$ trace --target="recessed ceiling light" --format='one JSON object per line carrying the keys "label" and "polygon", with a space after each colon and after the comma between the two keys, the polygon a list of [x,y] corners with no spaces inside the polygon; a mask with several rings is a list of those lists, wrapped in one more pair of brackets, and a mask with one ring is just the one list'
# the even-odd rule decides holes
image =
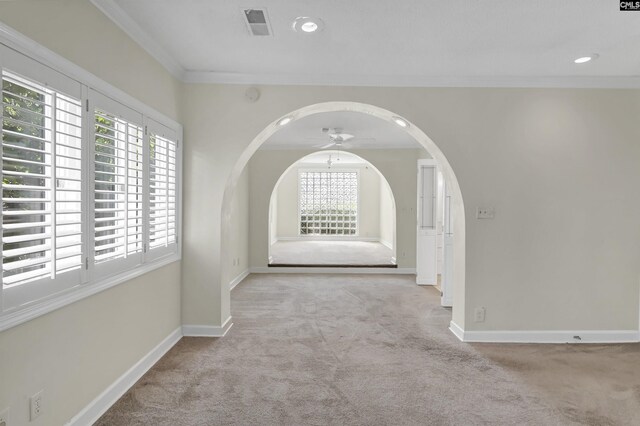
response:
{"label": "recessed ceiling light", "polygon": [[323,29],[323,24],[322,20],[318,18],[304,17],[299,17],[294,20],[293,29],[298,32],[303,32],[308,34],[312,33],[317,32]]}
{"label": "recessed ceiling light", "polygon": [[597,54],[591,54],[591,55],[580,57],[574,60],[574,63],[579,64],[581,64],[589,62],[598,58],[600,56]]}
{"label": "recessed ceiling light", "polygon": [[393,117],[393,121],[399,126],[404,128],[408,127],[408,122],[405,120],[399,117]]}
{"label": "recessed ceiling light", "polygon": [[279,126],[283,126],[287,124],[292,121],[291,117],[284,117],[277,123]]}
{"label": "recessed ceiling light", "polygon": [[316,31],[318,28],[318,24],[312,21],[308,21],[310,22],[306,22],[300,26],[301,30],[308,33]]}

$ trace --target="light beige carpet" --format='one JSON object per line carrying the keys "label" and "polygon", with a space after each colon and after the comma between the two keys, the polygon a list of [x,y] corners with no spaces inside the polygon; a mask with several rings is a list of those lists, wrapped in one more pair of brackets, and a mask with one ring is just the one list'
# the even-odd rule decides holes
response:
{"label": "light beige carpet", "polygon": [[409,277],[350,275],[251,275],[232,292],[233,327],[224,339],[184,338],[98,421],[98,425],[528,425],[640,425],[640,345],[482,345],[462,344],[447,329],[451,312],[440,307],[435,289],[416,286]]}

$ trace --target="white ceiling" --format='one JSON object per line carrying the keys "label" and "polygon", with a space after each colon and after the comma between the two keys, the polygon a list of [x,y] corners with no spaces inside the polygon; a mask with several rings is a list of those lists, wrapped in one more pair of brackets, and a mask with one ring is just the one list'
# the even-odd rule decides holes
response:
{"label": "white ceiling", "polygon": [[[91,0],[171,71],[185,81],[267,84],[329,84],[415,86],[505,86],[640,87],[640,12],[619,12],[619,2],[612,0],[425,0],[247,0]],[[274,35],[265,37],[250,36],[244,21],[242,8],[266,8]],[[292,23],[299,16],[319,17],[326,25],[322,32],[309,35],[293,32]],[[598,60],[582,65],[573,64],[573,59],[592,53],[601,54]]]}
{"label": "white ceiling", "polygon": [[331,159],[332,165],[354,165],[371,164],[362,158],[356,155],[347,152],[335,150],[330,150],[326,151],[311,154],[299,160],[298,163],[309,164],[327,165],[328,160]]}
{"label": "white ceiling", "polygon": [[391,148],[398,149],[417,148],[421,147],[408,133],[398,126],[375,117],[363,113],[342,111],[316,114],[304,117],[282,127],[262,145],[260,149],[313,149],[328,144],[330,140],[327,134],[322,132],[322,128],[341,128],[343,133],[353,134],[355,138],[344,146],[350,149],[376,149]]}

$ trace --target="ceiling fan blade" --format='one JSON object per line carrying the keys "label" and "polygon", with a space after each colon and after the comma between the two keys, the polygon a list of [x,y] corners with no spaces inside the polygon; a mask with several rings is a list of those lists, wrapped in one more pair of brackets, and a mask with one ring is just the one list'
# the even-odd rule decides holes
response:
{"label": "ceiling fan blade", "polygon": [[337,144],[334,143],[336,142],[331,142],[331,143],[324,145],[315,145],[312,147],[316,148],[325,149]]}
{"label": "ceiling fan blade", "polygon": [[354,135],[345,133],[341,133],[337,135],[343,143],[354,139],[355,137]]}
{"label": "ceiling fan blade", "polygon": [[347,144],[349,148],[354,148],[355,145],[360,146],[364,145],[368,143],[376,142],[376,138],[353,138]]}
{"label": "ceiling fan blade", "polygon": [[347,142],[345,142],[338,145],[336,147],[337,150],[346,149],[350,149],[353,147],[351,143],[351,141]]}

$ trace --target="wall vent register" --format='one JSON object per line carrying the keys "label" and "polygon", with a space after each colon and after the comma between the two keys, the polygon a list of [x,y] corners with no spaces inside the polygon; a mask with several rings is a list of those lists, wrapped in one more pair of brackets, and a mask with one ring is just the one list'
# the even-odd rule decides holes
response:
{"label": "wall vent register", "polygon": [[254,36],[267,36],[271,35],[271,31],[266,12],[266,10],[254,9],[245,9],[244,11],[245,21],[249,30],[250,34]]}

